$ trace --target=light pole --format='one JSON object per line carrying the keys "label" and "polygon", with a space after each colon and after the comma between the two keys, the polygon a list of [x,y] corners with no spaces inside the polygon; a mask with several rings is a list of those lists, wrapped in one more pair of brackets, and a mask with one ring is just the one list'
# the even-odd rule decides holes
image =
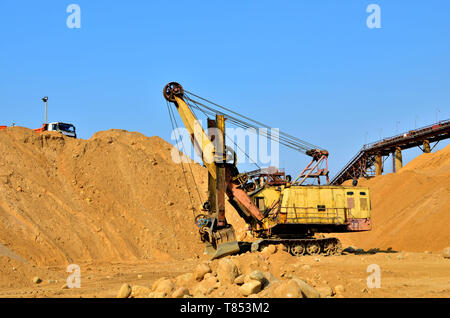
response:
{"label": "light pole", "polygon": [[46,96],[42,98],[42,100],[45,104],[45,124],[47,124],[47,107],[48,97]]}

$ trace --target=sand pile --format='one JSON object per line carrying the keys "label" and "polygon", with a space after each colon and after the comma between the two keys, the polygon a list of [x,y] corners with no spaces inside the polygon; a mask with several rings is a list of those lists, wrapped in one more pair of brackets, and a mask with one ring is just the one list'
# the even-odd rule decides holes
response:
{"label": "sand pile", "polygon": [[362,248],[384,248],[391,247],[398,250],[415,251],[439,251],[450,245],[450,145],[444,149],[430,154],[424,154],[414,159],[396,174],[389,174],[377,177],[371,180],[361,180],[360,184],[370,187],[372,199],[372,217],[374,230],[366,233],[346,234],[340,236],[344,243],[352,244]]}
{"label": "sand pile", "polygon": [[[4,256],[9,252],[35,265],[64,265],[87,262],[132,261],[138,259],[163,260],[190,258],[202,254],[203,248],[193,221],[193,214],[183,174],[180,165],[174,163],[171,157],[172,145],[157,137],[148,138],[139,133],[113,130],[98,133],[88,140],[74,140],[55,133],[37,134],[26,128],[14,127],[0,132],[0,237],[3,248],[0,254]],[[206,200],[207,170],[197,164],[190,164],[199,184],[202,197]],[[192,200],[198,208],[200,202],[191,182]]]}

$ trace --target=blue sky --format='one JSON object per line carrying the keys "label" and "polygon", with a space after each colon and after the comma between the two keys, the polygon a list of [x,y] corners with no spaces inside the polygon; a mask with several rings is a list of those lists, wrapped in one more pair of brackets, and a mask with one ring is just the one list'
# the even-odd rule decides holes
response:
{"label": "blue sky", "polygon": [[[13,124],[33,128],[39,127],[44,119],[41,97],[49,96],[49,120],[70,122],[76,125],[80,138],[88,138],[98,131],[117,128],[140,132],[148,136],[158,135],[170,141],[171,128],[162,91],[163,86],[170,81],[178,81],[187,89],[330,151],[329,167],[333,175],[366,143],[450,117],[450,2],[445,0],[415,1],[348,0],[344,1],[233,1],[103,1],[99,0],[45,1],[1,0],[0,5],[0,92],[2,97],[0,124]],[[308,156],[282,149],[280,162],[292,175],[302,169],[308,161]],[[81,29],[68,29],[66,8],[73,2],[81,7]],[[369,29],[366,24],[368,4],[380,5],[382,29]],[[412,159],[420,151],[413,150],[404,152],[405,161]],[[449,143],[439,144],[438,150]]]}

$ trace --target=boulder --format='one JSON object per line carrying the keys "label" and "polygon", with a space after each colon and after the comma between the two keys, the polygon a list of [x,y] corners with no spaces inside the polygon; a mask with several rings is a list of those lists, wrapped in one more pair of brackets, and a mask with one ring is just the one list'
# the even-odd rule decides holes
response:
{"label": "boulder", "polygon": [[325,287],[321,287],[317,288],[318,293],[319,291],[320,298],[325,298],[333,296],[333,292],[332,288],[328,286],[323,286]]}
{"label": "boulder", "polygon": [[262,285],[260,281],[254,280],[252,280],[240,286],[239,290],[243,296],[249,296],[253,294],[256,294],[261,291],[262,287]]}
{"label": "boulder", "polygon": [[263,273],[265,280],[263,283],[263,288],[270,287],[271,285],[271,284],[279,282],[278,281],[278,280],[272,273],[268,272],[263,272]]}
{"label": "boulder", "polygon": [[241,275],[237,277],[236,277],[234,281],[234,284],[240,285],[244,284],[245,280],[244,282],[246,276],[245,275]]}
{"label": "boulder", "polygon": [[[125,283],[126,284],[123,284],[119,290],[118,295],[117,293],[117,298],[127,298],[131,295],[132,289],[130,285]],[[67,286],[66,284],[65,286]]]}
{"label": "boulder", "polygon": [[277,248],[276,245],[271,244],[273,245],[268,245],[268,246],[263,248],[262,253],[266,255],[271,255],[277,252]]}
{"label": "boulder", "polygon": [[194,279],[194,274],[192,273],[188,273],[180,275],[175,278],[175,284],[180,287],[183,286],[189,285]]}
{"label": "boulder", "polygon": [[221,259],[218,264],[217,269],[217,276],[219,280],[222,284],[226,283],[228,284],[232,284],[236,278],[237,277],[239,276],[239,272],[237,267],[235,263],[231,260],[227,258],[225,259]]}
{"label": "boulder", "polygon": [[159,281],[158,284],[157,284],[154,289],[151,289],[155,292],[165,293],[168,295],[169,295],[173,292],[175,288],[175,284],[170,280],[169,279],[166,279]]}
{"label": "boulder", "polygon": [[153,283],[152,287],[152,291],[155,291],[159,284],[161,282],[168,279],[167,277],[162,277],[160,278]]}
{"label": "boulder", "polygon": [[275,298],[303,298],[303,295],[299,285],[293,280],[289,280],[283,282],[276,287],[273,294]]}
{"label": "boulder", "polygon": [[254,280],[258,281],[263,284],[264,284],[266,279],[263,273],[264,272],[262,272],[258,270],[254,270],[256,271],[252,271],[248,276],[248,277],[250,280]]}
{"label": "boulder", "polygon": [[196,281],[200,281],[204,278],[205,274],[210,273],[212,272],[210,267],[208,264],[204,263],[202,263],[197,266],[194,272],[194,277]]}
{"label": "boulder", "polygon": [[149,292],[148,298],[166,298],[167,296],[168,295],[164,292],[151,292],[150,294]]}
{"label": "boulder", "polygon": [[133,286],[131,289],[130,299],[131,298],[147,298],[148,296],[152,291],[150,288],[142,286]]}
{"label": "boulder", "polygon": [[180,287],[172,294],[172,298],[184,298],[184,296],[190,296],[189,289],[185,287]]}
{"label": "boulder", "polygon": [[305,298],[320,298],[320,294],[319,293],[316,289],[312,287],[302,280],[299,279],[295,277],[292,280],[296,283],[297,283],[302,293]]}

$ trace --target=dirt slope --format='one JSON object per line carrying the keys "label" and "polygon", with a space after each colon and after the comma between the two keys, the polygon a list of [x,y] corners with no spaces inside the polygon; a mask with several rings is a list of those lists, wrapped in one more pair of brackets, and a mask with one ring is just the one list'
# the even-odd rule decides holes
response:
{"label": "dirt slope", "polygon": [[361,248],[384,248],[391,247],[395,249],[409,251],[439,251],[450,245],[450,145],[444,149],[430,154],[424,154],[414,159],[396,174],[389,174],[377,177],[371,180],[360,180],[360,185],[366,185],[371,189],[372,203],[373,230],[367,233],[347,234],[341,236],[344,243],[356,245]]}
{"label": "dirt slope", "polygon": [[[0,162],[0,243],[3,247],[1,255],[7,255],[7,251],[35,265],[59,265],[95,261],[103,262],[145,259],[167,260],[188,258],[202,254],[203,248],[193,221],[193,215],[181,167],[171,159],[172,146],[158,137],[146,137],[139,133],[113,130],[98,133],[88,140],[76,140],[64,137],[56,133],[37,134],[25,128],[15,127],[0,132],[0,150],[2,154]],[[191,164],[192,170],[200,184],[202,198],[206,201],[206,169],[197,164]],[[198,196],[191,182],[190,187],[195,205],[199,206]]]}

